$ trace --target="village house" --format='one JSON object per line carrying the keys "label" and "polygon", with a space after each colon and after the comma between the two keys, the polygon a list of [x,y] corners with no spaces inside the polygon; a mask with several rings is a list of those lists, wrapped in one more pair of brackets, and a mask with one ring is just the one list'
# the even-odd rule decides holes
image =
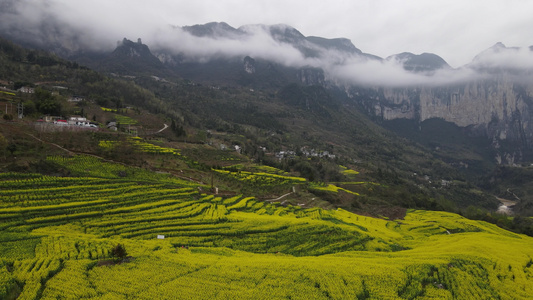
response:
{"label": "village house", "polygon": [[80,102],[84,100],[84,97],[79,96],[75,95],[71,96],[68,100],[70,102]]}
{"label": "village house", "polygon": [[55,120],[54,119],[53,124],[61,126],[67,126],[69,125],[67,121],[68,120],[57,119],[59,120]]}
{"label": "village house", "polygon": [[53,116],[45,115],[47,116],[43,116],[42,118],[44,122],[51,123],[53,122],[61,119],[61,117],[57,116]]}
{"label": "village house", "polygon": [[295,151],[289,150],[287,151],[280,151],[276,153],[275,152],[275,157],[279,159],[280,160],[284,158],[288,158],[291,159],[295,157],[296,153]]}
{"label": "village house", "polygon": [[70,125],[85,126],[89,126],[90,124],[90,123],[85,117],[77,116],[73,116],[68,120],[68,124]]}
{"label": "village house", "polygon": [[10,83],[6,81],[0,80],[0,90],[1,90],[9,92],[14,92],[6,87],[10,84]]}
{"label": "village house", "polygon": [[454,183],[451,181],[442,179],[441,182],[441,186],[443,187],[447,187],[452,185]]}
{"label": "village house", "polygon": [[29,87],[25,86],[22,87],[17,90],[18,91],[22,93],[28,93],[33,94],[35,92],[34,88]]}
{"label": "village house", "polygon": [[98,126],[94,124],[90,124],[92,123],[84,117],[78,116],[71,116],[68,122],[69,125],[74,126],[88,127],[95,128]]}
{"label": "village house", "polygon": [[107,124],[107,128],[114,131],[117,131],[118,129],[117,123],[113,121],[112,121]]}

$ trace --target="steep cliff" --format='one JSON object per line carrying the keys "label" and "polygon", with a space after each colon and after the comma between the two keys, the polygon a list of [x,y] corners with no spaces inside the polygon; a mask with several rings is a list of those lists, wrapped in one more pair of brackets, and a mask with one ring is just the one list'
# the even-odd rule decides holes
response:
{"label": "steep cliff", "polygon": [[514,163],[519,161],[523,151],[531,152],[533,148],[533,84],[518,83],[515,76],[504,73],[490,79],[472,81],[465,83],[440,87],[400,88],[381,88],[376,99],[369,99],[365,101],[365,105],[370,113],[384,120],[392,120],[401,118],[410,119],[420,122],[434,118],[438,118],[454,123],[459,126],[468,128],[470,133],[484,136],[493,141],[494,148],[498,150],[502,141],[518,147],[509,153],[501,153],[500,156],[510,156],[514,159],[495,159],[501,163]]}

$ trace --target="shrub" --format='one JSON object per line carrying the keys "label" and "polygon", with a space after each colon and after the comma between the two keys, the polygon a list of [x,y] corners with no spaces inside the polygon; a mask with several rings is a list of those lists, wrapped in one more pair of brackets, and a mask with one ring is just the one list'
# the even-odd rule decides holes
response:
{"label": "shrub", "polygon": [[125,248],[122,244],[118,244],[111,249],[111,254],[112,256],[115,261],[123,261],[127,256],[127,252]]}

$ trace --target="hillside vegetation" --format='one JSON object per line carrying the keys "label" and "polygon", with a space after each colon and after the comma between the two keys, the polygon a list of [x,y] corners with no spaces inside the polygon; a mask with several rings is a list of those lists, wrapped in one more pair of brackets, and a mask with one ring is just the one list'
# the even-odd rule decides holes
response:
{"label": "hillside vegetation", "polygon": [[[479,141],[447,147],[444,141],[453,140],[461,132],[457,128],[440,141],[442,122],[427,124],[411,140],[402,138],[366,117],[357,106],[347,104],[338,94],[323,87],[273,81],[260,90],[234,86],[203,84],[180,78],[150,76],[142,65],[136,66],[144,72],[128,75],[128,70],[107,76],[44,52],[25,49],[0,38],[0,110],[0,299],[353,299],[527,299],[533,292],[533,237],[533,224],[530,193],[531,167],[496,167],[485,159],[486,153],[473,151]],[[497,197],[520,201],[524,215],[497,214]],[[91,126],[84,127],[57,121],[71,117],[87,119]],[[400,134],[413,124],[388,124]],[[35,89],[32,94],[17,90],[21,86]],[[24,116],[17,118],[19,105],[24,105]],[[117,61],[126,68],[130,61]]]}
{"label": "hillside vegetation", "polygon": [[[362,208],[368,212],[380,211],[382,207],[399,207],[449,210],[458,212],[474,206],[486,212],[495,211],[499,201],[476,184],[480,173],[484,175],[491,172],[491,166],[483,165],[475,175],[464,173],[462,167],[456,167],[459,161],[466,161],[473,167],[485,158],[471,153],[454,155],[454,163],[440,157],[426,147],[402,138],[374,123],[353,104],[349,104],[340,94],[320,86],[305,86],[294,83],[281,84],[258,90],[229,85],[225,86],[198,83],[182,78],[161,78],[130,70],[131,75],[113,75],[109,77],[43,52],[25,49],[5,40],[0,40],[0,79],[12,82],[8,87],[35,86],[35,94],[16,93],[14,97],[0,93],[0,106],[23,103],[25,108],[25,121],[35,120],[44,115],[68,116],[81,115],[103,127],[111,121],[115,121],[122,131],[129,131],[134,125],[134,133],[146,137],[167,124],[172,129],[155,136],[173,142],[189,142],[211,146],[193,150],[189,155],[209,167],[229,166],[228,162],[213,158],[207,154],[222,149],[236,149],[251,162],[278,168],[289,173],[295,173],[311,181],[327,185],[331,182],[378,182],[387,188],[364,189],[360,185],[355,192],[365,196],[358,202],[321,196],[328,201],[348,209]],[[117,137],[93,136],[90,143],[80,141],[82,134],[70,135],[70,141],[61,141],[62,145],[71,150],[80,150],[126,162],[129,158],[118,151],[102,152],[96,145],[102,140],[113,140]],[[339,164],[361,173],[356,179],[342,173]],[[68,133],[41,135],[47,141],[63,140]],[[82,96],[84,100],[76,103],[66,101],[74,95]],[[4,116],[17,119],[12,107]],[[112,61],[121,57],[119,51],[108,58]],[[12,143],[19,137],[9,137],[7,141]],[[246,185],[234,188],[238,192],[252,192],[239,190]],[[442,187],[442,180],[453,183]],[[179,148],[184,145],[172,145]]]}

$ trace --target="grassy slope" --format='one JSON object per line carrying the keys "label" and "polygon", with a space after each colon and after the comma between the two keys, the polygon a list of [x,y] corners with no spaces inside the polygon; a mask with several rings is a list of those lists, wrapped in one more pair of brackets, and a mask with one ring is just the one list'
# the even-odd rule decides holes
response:
{"label": "grassy slope", "polygon": [[[75,177],[57,177],[11,173],[2,175],[0,217],[2,221],[0,268],[0,293],[4,298],[20,294],[20,299],[33,298],[155,299],[258,298],[338,299],[355,298],[393,299],[397,298],[526,299],[533,293],[533,238],[514,234],[484,222],[468,220],[452,213],[421,211],[410,211],[403,220],[392,221],[356,215],[343,210],[304,209],[299,207],[265,203],[246,196],[218,197],[199,193],[200,185],[164,174],[146,172],[139,169],[101,162],[93,158],[80,156],[67,159],[56,157],[48,159],[70,170]],[[97,261],[108,259],[111,246],[123,243],[132,258],[122,264],[98,266]],[[165,240],[155,240],[156,234],[166,234]]]}

